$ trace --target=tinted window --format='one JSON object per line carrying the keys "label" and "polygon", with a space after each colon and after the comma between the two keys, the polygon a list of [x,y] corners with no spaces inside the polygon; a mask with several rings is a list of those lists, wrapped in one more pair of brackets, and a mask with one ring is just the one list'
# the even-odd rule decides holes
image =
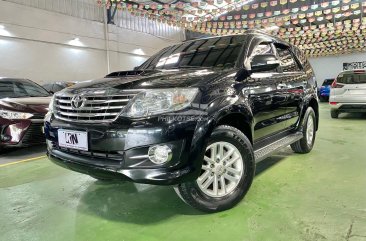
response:
{"label": "tinted window", "polygon": [[45,97],[50,95],[47,91],[38,85],[28,80],[5,79],[4,79],[0,81],[0,98],[10,98],[31,97]]}
{"label": "tinted window", "polygon": [[338,83],[349,84],[365,84],[366,82],[366,73],[358,73],[360,74],[354,73],[349,73],[345,74],[341,74],[337,77],[337,81]]}
{"label": "tinted window", "polygon": [[324,80],[324,81],[322,85],[323,86],[331,85],[333,83],[334,79],[328,79]]}
{"label": "tinted window", "polygon": [[234,67],[238,57],[244,40],[244,36],[227,36],[225,37],[204,39],[186,42],[182,44],[176,45],[165,49],[156,54],[139,67],[139,69],[168,69],[190,67]]}
{"label": "tinted window", "polygon": [[283,72],[295,72],[300,71],[300,69],[291,52],[288,48],[281,48],[277,47],[276,49],[279,56],[280,64],[282,68]]}

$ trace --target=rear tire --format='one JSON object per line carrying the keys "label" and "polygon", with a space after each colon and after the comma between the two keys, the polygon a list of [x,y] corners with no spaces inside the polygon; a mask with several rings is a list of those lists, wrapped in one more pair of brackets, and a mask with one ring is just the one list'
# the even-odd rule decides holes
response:
{"label": "rear tire", "polygon": [[296,142],[292,144],[291,145],[292,150],[296,153],[300,153],[302,154],[309,153],[312,149],[314,145],[316,134],[316,116],[314,110],[310,107],[309,106],[305,114],[302,128],[303,130],[303,138]]}
{"label": "rear tire", "polygon": [[212,133],[207,146],[200,176],[194,181],[180,184],[174,188],[180,198],[186,203],[195,208],[205,212],[216,212],[226,210],[233,207],[242,200],[249,189],[253,180],[255,173],[255,161],[252,146],[248,138],[239,130],[230,126],[223,125],[217,127]]}
{"label": "rear tire", "polygon": [[339,112],[336,110],[331,110],[331,117],[335,119],[337,119],[339,115]]}

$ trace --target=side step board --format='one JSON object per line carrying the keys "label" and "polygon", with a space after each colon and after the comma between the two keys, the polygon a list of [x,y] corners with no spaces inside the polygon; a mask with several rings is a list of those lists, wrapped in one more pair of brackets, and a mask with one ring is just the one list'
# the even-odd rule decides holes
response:
{"label": "side step board", "polygon": [[297,132],[297,133],[292,134],[285,137],[274,142],[267,146],[266,146],[254,151],[255,159],[256,162],[259,162],[270,156],[275,152],[294,143],[295,142],[303,138],[303,134],[301,132]]}

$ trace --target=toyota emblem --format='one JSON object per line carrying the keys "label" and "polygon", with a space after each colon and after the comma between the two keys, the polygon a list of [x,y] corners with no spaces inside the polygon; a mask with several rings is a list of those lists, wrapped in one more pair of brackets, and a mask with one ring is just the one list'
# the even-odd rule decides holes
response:
{"label": "toyota emblem", "polygon": [[71,105],[73,109],[78,109],[84,106],[84,102],[85,100],[82,96],[78,95],[74,95],[71,100]]}

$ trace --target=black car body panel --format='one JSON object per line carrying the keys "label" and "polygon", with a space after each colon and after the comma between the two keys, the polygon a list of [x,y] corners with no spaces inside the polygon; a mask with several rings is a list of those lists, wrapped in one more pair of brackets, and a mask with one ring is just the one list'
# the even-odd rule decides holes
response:
{"label": "black car body panel", "polygon": [[[204,153],[208,139],[216,126],[224,124],[236,127],[246,135],[255,147],[274,140],[281,133],[299,131],[306,110],[309,105],[318,113],[318,102],[313,71],[307,59],[298,49],[276,38],[265,34],[249,33],[242,36],[242,44],[233,50],[240,50],[234,65],[226,68],[194,66],[190,68],[152,69],[147,68],[156,56],[133,71],[114,72],[103,79],[84,82],[62,91],[60,95],[64,94],[70,96],[86,93],[103,93],[104,97],[128,91],[137,92],[150,89],[185,88],[198,88],[199,92],[189,107],[178,111],[141,118],[119,116],[112,121],[91,123],[75,120],[70,121],[55,117],[55,113],[49,113],[45,120],[45,131],[48,142],[48,155],[51,160],[67,168],[94,176],[121,179],[126,178],[135,182],[165,185],[170,185],[195,180],[200,173]],[[59,147],[57,134],[59,129],[78,130],[88,133],[89,148],[87,152],[71,150]],[[267,51],[283,61],[289,61],[291,65],[284,64],[271,71],[252,72],[250,61],[258,49]],[[157,144],[165,144],[172,149],[173,159],[165,164],[158,165],[151,162],[148,156],[148,148]],[[188,47],[198,43],[188,42],[181,44]],[[172,47],[172,51],[181,47]]]}

